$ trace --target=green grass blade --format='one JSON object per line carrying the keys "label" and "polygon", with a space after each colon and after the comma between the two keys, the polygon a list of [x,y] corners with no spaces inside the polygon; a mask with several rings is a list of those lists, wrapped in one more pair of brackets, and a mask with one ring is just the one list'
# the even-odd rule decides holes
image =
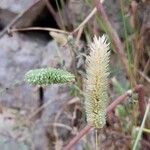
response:
{"label": "green grass blade", "polygon": [[146,119],[147,118],[150,107],[150,101],[149,103],[146,108],[146,109],[143,120],[141,125],[137,136],[132,150],[136,150],[136,148],[141,137],[144,126]]}

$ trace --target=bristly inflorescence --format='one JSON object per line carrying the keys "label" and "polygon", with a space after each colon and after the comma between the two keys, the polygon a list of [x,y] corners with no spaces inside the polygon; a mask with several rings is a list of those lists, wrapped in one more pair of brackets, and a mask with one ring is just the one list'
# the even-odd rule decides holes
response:
{"label": "bristly inflorescence", "polygon": [[87,120],[93,127],[98,128],[102,128],[105,124],[106,120],[105,122],[106,109],[108,98],[107,91],[108,83],[109,67],[109,60],[110,56],[109,43],[107,43],[107,40],[105,35],[102,35],[104,36],[97,38],[96,35],[93,39],[93,41],[90,46],[90,54],[91,55],[87,56],[87,69],[86,90],[86,94],[85,107],[87,116]]}
{"label": "bristly inflorescence", "polygon": [[66,71],[61,69],[49,68],[43,68],[39,69],[36,69],[28,71],[25,75],[25,81],[32,85],[41,85],[39,86],[51,84],[64,83],[71,81],[74,81],[75,80],[75,76],[72,74]]}

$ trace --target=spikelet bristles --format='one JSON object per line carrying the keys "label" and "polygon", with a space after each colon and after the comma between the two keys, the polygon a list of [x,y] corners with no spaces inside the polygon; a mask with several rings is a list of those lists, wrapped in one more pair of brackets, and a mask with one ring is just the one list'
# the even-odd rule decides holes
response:
{"label": "spikelet bristles", "polygon": [[109,62],[110,54],[109,45],[106,40],[107,40],[105,36],[103,35],[104,36],[97,38],[96,35],[93,39],[93,41],[90,46],[90,54],[91,55],[87,56],[87,68],[86,91],[86,95],[85,106],[87,118],[87,122],[93,125],[93,127],[98,128],[102,128],[105,124],[106,120],[105,122],[106,109],[108,98],[107,91],[108,83],[107,79],[109,74]]}
{"label": "spikelet bristles", "polygon": [[65,83],[72,81],[76,80],[75,79],[75,76],[72,74],[66,71],[61,69],[49,68],[42,68],[40,69],[36,69],[28,71],[25,75],[25,81],[30,84],[33,85],[40,85],[40,86],[52,84]]}

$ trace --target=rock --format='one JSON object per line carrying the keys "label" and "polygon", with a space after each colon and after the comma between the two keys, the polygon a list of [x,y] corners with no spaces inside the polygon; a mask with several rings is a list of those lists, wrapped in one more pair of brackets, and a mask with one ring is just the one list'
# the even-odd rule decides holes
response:
{"label": "rock", "polygon": [[24,74],[29,70],[32,68],[35,68],[40,66],[40,62],[42,58],[42,54],[44,49],[44,44],[43,46],[41,41],[37,42],[23,35],[19,34],[14,34],[12,38],[6,35],[2,38],[0,40],[0,58],[1,56],[0,62],[1,66],[0,71],[1,72],[0,77],[0,88],[4,90],[1,96],[0,101],[4,104],[8,106],[14,107],[18,107],[24,109],[33,109],[37,107],[38,97],[36,90],[36,88],[31,87],[26,84],[24,84]]}
{"label": "rock", "polygon": [[35,0],[24,0],[26,1],[22,0],[1,0],[0,3],[0,8],[5,10],[9,10],[9,11],[17,14],[21,12],[26,8],[27,8],[34,3],[35,3]]}
{"label": "rock", "polygon": [[14,17],[15,19],[16,14],[12,12],[11,12],[8,10],[4,9],[0,9],[0,23],[1,29],[5,27]]}
{"label": "rock", "polygon": [[[0,87],[3,91],[1,94],[0,102],[7,106],[12,107],[16,107],[22,109],[27,109],[31,111],[37,108],[39,99],[38,94],[37,87],[32,87],[24,83],[24,77],[25,73],[31,69],[39,68],[48,66],[57,68],[61,62],[60,60],[64,60],[65,64],[65,68],[70,68],[72,59],[70,52],[67,48],[61,48],[59,49],[54,41],[50,42],[46,45],[46,42],[41,42],[38,38],[32,39],[24,35],[20,34],[14,34],[12,38],[6,35],[0,39],[0,58],[1,56],[0,62],[1,66],[0,71]],[[66,86],[58,85],[51,85],[46,88],[45,93],[45,99],[48,100],[50,99],[53,103],[56,103],[55,107],[49,109],[49,115],[51,112],[55,112],[55,110],[59,109],[60,105],[56,105],[61,104],[67,99],[67,91]],[[64,89],[61,96],[59,95],[61,94],[60,89]],[[58,100],[59,103],[55,99],[61,99],[63,100]]]}
{"label": "rock", "polygon": [[[25,35],[19,34],[13,34],[13,36],[11,37],[7,35],[3,36],[0,40],[0,58],[1,56],[0,62],[1,66],[0,71],[0,88],[5,89],[1,94],[0,98],[0,102],[7,107],[11,107],[20,109],[29,112],[25,115],[30,116],[38,108],[39,104],[39,94],[37,90],[37,87],[33,87],[28,85],[24,82],[24,74],[29,70],[35,68],[47,67],[47,66],[56,68],[60,66],[61,60],[65,60],[65,68],[69,69],[71,65],[72,59],[70,52],[67,48],[58,48],[56,43],[53,40],[47,43],[43,41],[38,37],[30,38]],[[51,135],[53,127],[48,125],[54,123],[54,118],[64,104],[69,100],[70,100],[70,96],[68,96],[68,85],[66,84],[64,85],[52,85],[45,87],[44,96],[45,103],[48,101],[50,101],[42,111],[42,116],[36,121],[35,119],[32,125],[32,130],[31,134],[33,147],[35,149],[41,149],[43,145],[42,143],[46,142],[45,146],[45,150],[50,146],[54,146],[46,141],[48,140],[47,133]],[[69,123],[67,118],[59,116],[59,122],[70,125],[71,121]],[[60,135],[65,137],[68,133],[68,131],[60,128],[59,131]],[[40,141],[41,144],[39,144],[39,137]]]}
{"label": "rock", "polygon": [[32,149],[35,150],[40,150],[44,149],[42,150],[47,150],[51,149],[50,146],[51,141],[48,141],[46,130],[41,120],[37,120],[34,124],[34,126],[32,130]]}
{"label": "rock", "polygon": [[33,0],[29,0],[25,1],[21,0],[15,1],[17,0],[1,0],[0,3],[0,16],[1,22],[0,22],[2,26],[6,26],[8,24],[19,14],[19,15],[23,12],[29,8],[31,8],[20,17],[15,24],[15,27],[19,28],[24,27],[32,26],[32,24],[36,18],[40,15],[42,10],[43,10],[45,5],[44,1],[36,0],[38,1]]}

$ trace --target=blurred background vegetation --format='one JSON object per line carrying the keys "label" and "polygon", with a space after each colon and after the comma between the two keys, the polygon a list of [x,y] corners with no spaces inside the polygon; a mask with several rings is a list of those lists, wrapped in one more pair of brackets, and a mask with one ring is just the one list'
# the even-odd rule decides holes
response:
{"label": "blurred background vegetation", "polygon": [[[84,105],[84,82],[86,75],[86,57],[89,53],[88,45],[91,41],[94,35],[101,36],[107,33],[111,47],[111,52],[110,67],[111,73],[109,79],[109,99],[110,103],[125,92],[139,84],[143,85],[145,103],[148,104],[150,95],[150,0],[104,0],[99,10],[92,13],[94,8],[98,7],[96,1],[89,0],[2,0],[0,2],[0,99],[0,149],[29,150],[27,149],[40,150],[61,150],[86,124]],[[145,123],[141,117],[138,103],[138,95],[135,93],[127,97],[123,103],[118,105],[116,109],[107,116],[107,123],[104,129],[98,132],[98,140],[100,143],[100,149],[105,150],[118,150],[122,149],[126,150],[133,149],[138,133],[142,130],[142,134],[138,143],[136,143],[136,149],[150,150],[150,109],[148,112]],[[76,82],[63,85],[52,85],[45,87],[29,86],[24,81],[24,75],[28,70],[43,67],[51,67],[65,69],[74,74],[76,78]],[[74,147],[75,150],[91,150],[95,149],[95,139],[94,130],[90,130]],[[144,105],[146,110],[148,105]],[[93,17],[88,18],[89,14]],[[144,125],[140,128],[143,121]],[[58,29],[57,33],[54,29]]]}

